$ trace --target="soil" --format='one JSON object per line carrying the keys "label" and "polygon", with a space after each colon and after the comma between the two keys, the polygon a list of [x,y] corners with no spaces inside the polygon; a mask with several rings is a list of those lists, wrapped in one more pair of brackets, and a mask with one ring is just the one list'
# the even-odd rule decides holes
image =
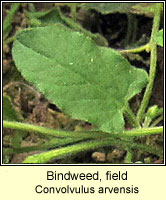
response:
{"label": "soil", "polygon": [[[12,42],[8,43],[3,42],[3,92],[11,97],[13,103],[16,110],[19,111],[26,122],[57,129],[70,130],[74,131],[80,128],[83,129],[88,130],[92,128],[91,124],[78,120],[74,120],[67,116],[53,104],[46,99],[41,93],[34,88],[32,84],[27,82],[16,69],[11,52],[12,46]],[[135,36],[131,34],[126,45],[127,31],[127,23],[128,25],[127,15],[118,13],[103,15],[94,10],[89,11],[85,11],[81,9],[77,9],[77,21],[85,28],[95,33],[99,33],[107,39],[109,47],[117,49],[124,49],[137,43],[138,45],[146,44],[150,37],[153,19],[146,16],[133,14],[131,15],[132,19],[137,21],[137,31]],[[108,148],[101,148],[94,151],[82,152],[74,156],[71,156],[61,159],[52,160],[51,163],[124,163],[126,151],[120,148],[114,147],[110,147]],[[163,107],[163,82],[164,78],[163,59],[163,48],[158,47],[158,54],[157,71],[152,95],[149,106],[154,105],[158,105],[159,108]],[[18,30],[29,26],[28,21],[25,13],[30,10],[30,5],[27,3],[22,3],[15,15],[12,24],[12,29],[8,37],[12,37]],[[149,71],[149,53],[142,52],[133,57],[132,55],[125,55],[131,64],[139,68],[142,68]],[[139,161],[145,163],[154,163],[158,164],[163,162],[162,158],[148,153],[141,152],[136,151],[134,154],[133,162]],[[33,133],[28,133],[23,137],[22,146],[33,146],[43,139]],[[4,157],[4,163],[20,163],[29,155],[36,153],[35,151],[30,153],[25,153]],[[55,3],[34,3],[36,11],[45,11],[55,6]],[[149,143],[162,147],[163,143],[163,139],[162,136],[152,136],[145,139],[151,142]],[[142,92],[131,100],[131,106],[135,112],[138,108],[142,99],[143,93]],[[3,3],[3,18],[4,20],[11,7],[11,3]],[[61,11],[70,17],[70,9],[66,6],[61,6]],[[12,135],[11,130],[4,129],[4,137],[8,135]],[[162,120],[159,125],[163,125]],[[125,128],[130,128],[129,126]]]}

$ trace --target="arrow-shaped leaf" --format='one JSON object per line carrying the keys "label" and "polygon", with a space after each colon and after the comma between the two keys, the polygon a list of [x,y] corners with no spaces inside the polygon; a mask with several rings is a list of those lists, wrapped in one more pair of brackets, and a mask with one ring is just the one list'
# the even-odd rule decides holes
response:
{"label": "arrow-shaped leaf", "polygon": [[147,73],[143,70],[137,69],[129,64],[129,62],[113,49],[98,46],[90,38],[79,32],[74,32],[62,25],[58,24],[51,27],[41,27],[25,30],[19,33],[13,47],[13,55],[16,65],[26,79],[31,82],[50,100],[66,113],[76,119],[79,119],[87,121],[95,125],[102,131],[116,133],[123,131],[124,127],[123,111],[128,100],[141,91],[147,81]]}

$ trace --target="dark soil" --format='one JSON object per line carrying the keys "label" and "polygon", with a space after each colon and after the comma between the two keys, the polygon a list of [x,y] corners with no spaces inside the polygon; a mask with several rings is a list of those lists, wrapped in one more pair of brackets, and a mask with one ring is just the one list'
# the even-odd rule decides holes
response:
{"label": "dark soil", "polygon": [[[25,80],[17,70],[13,61],[11,53],[12,46],[12,42],[6,44],[4,41],[3,46],[3,92],[10,96],[15,107],[21,114],[25,121],[31,123],[53,128],[73,131],[82,128],[88,130],[92,128],[91,124],[81,121],[72,119],[61,112],[55,105],[50,102],[29,83]],[[131,15],[132,19],[137,21],[137,27],[136,36],[131,34],[126,44],[127,32],[127,23],[128,25],[127,15],[118,13],[103,15],[93,10],[91,11],[85,11],[78,9],[77,21],[85,28],[93,32],[102,34],[107,40],[109,44],[109,47],[117,49],[124,49],[137,44],[142,45],[149,41],[153,19],[142,15]],[[83,152],[73,156],[51,161],[51,163],[123,163],[127,152],[122,149],[115,147],[96,149],[95,151]],[[164,78],[163,61],[163,48],[158,47],[158,54],[157,71],[151,100],[149,105],[158,105],[160,109],[163,106],[163,82]],[[12,36],[19,30],[29,26],[26,16],[26,12],[31,8],[27,3],[22,3],[14,18],[12,25],[12,29],[8,37]],[[139,56],[126,55],[131,64],[139,68],[143,68],[149,72],[149,54],[144,52],[137,55]],[[145,163],[162,163],[163,159],[148,153],[135,151],[133,162],[138,161]],[[43,139],[33,133],[28,133],[23,137],[22,146],[33,146]],[[37,152],[32,152],[30,153],[25,153],[4,157],[4,163],[20,163],[29,155]],[[153,136],[146,138],[143,142],[150,141],[151,144],[162,147],[163,143],[163,139],[162,136]],[[53,3],[34,3],[36,11],[40,11],[47,10],[56,5]],[[133,110],[137,110],[142,99],[143,92],[135,97],[130,101]],[[3,3],[3,20],[11,7],[11,3]],[[70,9],[66,6],[62,6],[61,9],[66,15],[70,16]],[[4,129],[4,136],[11,135],[13,131]],[[164,125],[161,121],[159,125]]]}

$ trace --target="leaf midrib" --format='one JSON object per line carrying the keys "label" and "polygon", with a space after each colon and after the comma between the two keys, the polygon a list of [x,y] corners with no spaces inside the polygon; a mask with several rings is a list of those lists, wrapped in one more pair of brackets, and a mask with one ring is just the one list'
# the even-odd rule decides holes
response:
{"label": "leaf midrib", "polygon": [[[94,88],[93,85],[97,85],[99,90],[101,93],[101,94],[105,95],[104,91],[103,93],[103,89],[102,85],[98,84],[94,82],[92,82],[86,78],[83,74],[79,73],[72,69],[71,71],[70,67],[72,66],[68,67],[65,67],[67,66],[60,64],[62,63],[56,60],[53,59],[55,58],[48,57],[50,56],[44,55],[42,52],[42,54],[38,51],[33,49],[22,43],[18,40],[17,40],[20,44],[21,45],[26,48],[29,49],[35,53],[40,55],[41,56],[42,56],[47,59],[53,61],[53,65],[54,63],[59,65],[62,67],[66,68],[77,75],[78,75],[86,81],[96,90],[95,86]],[[119,108],[122,108],[124,103],[124,102],[122,103],[116,99],[117,104],[121,107]],[[114,101],[115,99],[116,98],[111,97]],[[45,68],[46,70],[47,72],[47,68]],[[107,95],[108,97],[110,96],[108,95]],[[61,87],[63,86],[58,86]],[[105,100],[108,101],[110,100]],[[56,63],[54,62],[56,61]]]}

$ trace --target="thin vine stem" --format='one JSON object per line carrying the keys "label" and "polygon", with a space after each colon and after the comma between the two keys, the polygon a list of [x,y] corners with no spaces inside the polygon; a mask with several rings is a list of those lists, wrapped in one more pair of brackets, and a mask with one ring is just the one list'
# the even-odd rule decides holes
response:
{"label": "thin vine stem", "polygon": [[[156,114],[152,117],[146,116],[143,124],[144,129],[145,127],[149,127],[150,124],[153,124],[153,126],[152,127],[157,125],[163,118],[163,108],[160,108],[157,113],[154,113]],[[152,123],[152,121],[156,118],[157,118],[154,122]],[[156,117],[160,117],[158,118]]]}
{"label": "thin vine stem", "polygon": [[127,164],[132,163],[133,151],[129,150],[128,149],[125,159],[125,163]]}
{"label": "thin vine stem", "polygon": [[156,5],[155,13],[154,17],[152,31],[150,43],[151,52],[150,59],[150,69],[149,78],[149,82],[146,88],[143,99],[141,103],[141,105],[138,111],[137,116],[138,121],[141,122],[143,118],[144,114],[150,99],[152,92],[154,81],[155,76],[156,72],[157,60],[157,46],[155,42],[155,37],[158,32],[160,23],[160,18],[161,6],[163,5],[157,4]]}
{"label": "thin vine stem", "polygon": [[149,52],[150,48],[149,42],[148,44],[138,47],[139,48],[127,49],[119,50],[118,52],[123,54],[124,53],[138,53],[144,51]]}
{"label": "thin vine stem", "polygon": [[91,149],[91,150],[94,149],[102,147],[111,146],[109,145],[116,146],[120,146],[120,147],[125,149],[126,147],[132,149],[137,149],[149,152],[159,156],[162,156],[162,151],[150,146],[142,144],[138,144],[132,143],[129,141],[125,141],[110,139],[105,139],[101,140],[93,140],[85,142],[83,142],[69,146],[61,148],[48,151],[43,153],[30,156],[26,158],[23,162],[24,163],[47,163],[49,160],[57,158],[75,154],[79,152],[84,152]]}
{"label": "thin vine stem", "polygon": [[71,15],[73,20],[76,21],[77,15],[77,3],[71,3],[71,7],[70,5],[71,11]]}
{"label": "thin vine stem", "polygon": [[152,127],[153,127],[160,123],[163,119],[163,115],[159,117],[149,126]]}
{"label": "thin vine stem", "polygon": [[7,34],[8,34],[10,30],[11,24],[14,16],[21,4],[22,3],[13,3],[11,6],[11,8],[8,14],[4,20],[3,25],[3,34],[4,36],[2,37],[7,37],[6,33]]}
{"label": "thin vine stem", "polygon": [[148,128],[141,128],[129,130],[126,130],[122,133],[112,134],[106,133],[99,131],[90,131],[80,132],[66,131],[62,131],[44,127],[39,126],[30,124],[12,121],[8,121],[4,120],[3,123],[3,127],[5,128],[9,128],[26,131],[33,131],[46,136],[63,137],[86,138],[84,139],[93,138],[98,138],[96,139],[107,137],[113,136],[113,135],[117,137],[121,137],[129,136],[133,137],[138,136],[142,136],[154,134],[159,134],[163,132],[163,128],[162,126],[158,127]]}
{"label": "thin vine stem", "polygon": [[126,131],[124,131],[124,134],[128,136],[144,136],[148,135],[157,134],[163,133],[163,127],[161,126],[156,127],[146,128],[134,129]]}
{"label": "thin vine stem", "polygon": [[8,121],[4,120],[3,123],[3,127],[5,128],[18,129],[16,130],[30,131],[34,132],[47,136],[61,137],[62,138],[66,137],[83,138],[92,138],[108,136],[108,133],[99,133],[93,134],[93,132],[82,132],[66,131],[58,130],[44,127],[30,124],[26,123],[12,121]]}
{"label": "thin vine stem", "polygon": [[140,128],[141,127],[135,115],[131,109],[128,103],[127,103],[125,107],[125,109],[126,117],[127,117],[129,122],[132,126],[136,128]]}
{"label": "thin vine stem", "polygon": [[82,140],[84,139],[76,138],[64,138],[62,139],[54,139],[53,141],[49,141],[39,145],[21,147],[5,148],[3,150],[3,154],[6,155],[22,153],[34,151],[46,151],[50,149],[54,149],[60,147],[62,148],[63,146],[76,143],[77,142]]}

